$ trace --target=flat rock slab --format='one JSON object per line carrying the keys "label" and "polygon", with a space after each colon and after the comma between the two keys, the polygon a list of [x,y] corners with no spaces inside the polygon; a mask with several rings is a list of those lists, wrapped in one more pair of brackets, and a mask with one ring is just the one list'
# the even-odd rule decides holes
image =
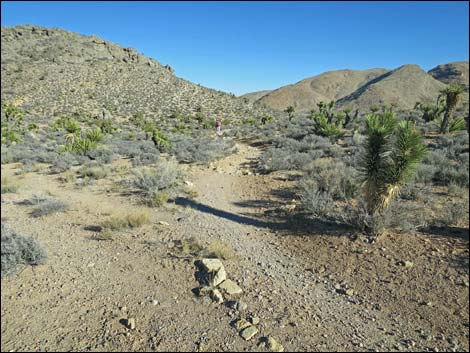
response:
{"label": "flat rock slab", "polygon": [[223,266],[222,262],[218,259],[207,258],[201,260],[202,269],[207,272],[216,272],[223,268]]}
{"label": "flat rock slab", "polygon": [[255,326],[249,326],[240,332],[240,336],[246,340],[247,341],[254,337],[259,331],[258,330]]}
{"label": "flat rock slab", "polygon": [[246,328],[251,326],[251,323],[244,319],[239,319],[232,325],[238,330],[242,330]]}
{"label": "flat rock slab", "polygon": [[241,294],[243,291],[235,282],[229,279],[227,279],[219,285],[219,288],[224,291],[229,295],[232,295]]}

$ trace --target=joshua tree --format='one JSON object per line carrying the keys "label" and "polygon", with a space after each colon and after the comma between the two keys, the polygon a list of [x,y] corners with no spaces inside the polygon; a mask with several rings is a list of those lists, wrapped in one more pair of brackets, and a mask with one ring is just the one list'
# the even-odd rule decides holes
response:
{"label": "joshua tree", "polygon": [[293,106],[288,106],[285,110],[284,112],[288,113],[289,119],[290,122],[294,116],[294,114],[295,110]]}
{"label": "joshua tree", "polygon": [[440,128],[440,133],[444,133],[448,132],[449,123],[452,118],[453,114],[455,111],[460,98],[461,93],[464,91],[464,87],[457,85],[450,85],[442,91],[441,90],[441,95],[445,96],[446,105],[445,110],[444,116]]}
{"label": "joshua tree", "polygon": [[444,105],[439,105],[425,104],[418,102],[415,105],[415,109],[420,111],[422,114],[422,119],[426,122],[430,122],[436,120],[441,114],[444,111],[445,107]]}
{"label": "joshua tree", "polygon": [[411,121],[402,121],[398,123],[392,112],[385,112],[381,114],[371,114],[366,117],[366,132],[367,138],[364,144],[364,152],[361,159],[361,168],[366,205],[369,215],[380,213],[388,207],[393,199],[397,196],[402,188],[412,177],[416,168],[424,156],[426,150],[422,138]]}

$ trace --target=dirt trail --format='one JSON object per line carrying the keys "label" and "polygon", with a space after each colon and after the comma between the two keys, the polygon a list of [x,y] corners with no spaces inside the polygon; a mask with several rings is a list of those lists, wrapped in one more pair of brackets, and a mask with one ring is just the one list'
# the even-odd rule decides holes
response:
{"label": "dirt trail", "polygon": [[198,223],[188,222],[186,232],[211,240],[217,239],[229,244],[241,257],[232,270],[246,291],[244,296],[254,311],[269,321],[263,333],[280,337],[288,349],[299,350],[351,350],[366,347],[380,349],[387,346],[391,348],[400,337],[384,338],[383,330],[396,331],[397,323],[391,322],[372,309],[373,305],[356,298],[333,293],[335,283],[318,277],[315,269],[306,269],[303,259],[283,246],[282,235],[283,223],[265,219],[262,214],[275,203],[272,199],[273,176],[255,175],[249,171],[249,167],[261,152],[256,148],[239,143],[238,153],[214,164],[212,168],[195,172],[192,178],[199,196],[189,204],[193,218]]}
{"label": "dirt trail", "polygon": [[[111,242],[94,240],[93,226],[99,225],[108,215],[131,210],[138,206],[134,199],[106,191],[105,181],[80,189],[61,184],[54,176],[32,173],[23,176],[18,194],[2,195],[2,220],[19,232],[37,237],[50,252],[47,264],[34,269],[28,268],[15,277],[2,280],[2,351],[32,350],[159,351],[249,351],[260,350],[258,339],[266,335],[274,336],[288,351],[419,350],[426,346],[407,344],[417,330],[416,323],[399,313],[381,309],[380,304],[372,302],[365,293],[347,295],[335,293],[340,275],[312,265],[311,252],[301,252],[306,243],[290,236],[284,218],[267,218],[264,213],[283,201],[272,194],[284,183],[278,176],[253,174],[249,168],[260,152],[257,148],[238,143],[239,152],[207,167],[188,167],[189,177],[197,194],[194,199],[181,198],[166,210],[152,209],[151,223],[141,228],[120,234]],[[249,305],[245,314],[252,313],[260,317],[259,336],[246,343],[229,324],[239,314],[224,306],[216,306],[193,295],[191,290],[198,285],[194,277],[194,257],[181,255],[176,250],[175,243],[193,237],[203,244],[216,240],[232,246],[238,257],[224,262],[229,278],[238,282],[245,292],[238,298]],[[38,185],[71,204],[71,210],[66,214],[57,214],[38,219],[30,218],[27,208],[16,203],[38,191]],[[338,246],[350,249],[348,237],[335,238],[335,246],[325,247],[330,263],[336,260]],[[123,324],[123,319],[136,318],[136,330],[129,331]],[[15,169],[11,166],[2,166],[2,174],[13,177]]]}

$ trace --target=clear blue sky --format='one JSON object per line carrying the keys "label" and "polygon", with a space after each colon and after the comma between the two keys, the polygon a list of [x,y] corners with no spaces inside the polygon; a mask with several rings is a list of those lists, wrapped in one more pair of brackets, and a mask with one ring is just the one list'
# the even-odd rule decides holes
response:
{"label": "clear blue sky", "polygon": [[132,47],[164,64],[174,67],[178,76],[205,86],[239,94],[265,89],[273,89],[326,71],[345,68],[358,69],[381,67],[392,69],[407,63],[419,64],[425,71],[441,63],[468,60],[469,44],[469,6],[467,2],[248,2],[44,2],[2,1],[1,26],[11,26],[19,24],[33,24],[51,27],[58,27],[88,35],[93,34],[126,47]]}

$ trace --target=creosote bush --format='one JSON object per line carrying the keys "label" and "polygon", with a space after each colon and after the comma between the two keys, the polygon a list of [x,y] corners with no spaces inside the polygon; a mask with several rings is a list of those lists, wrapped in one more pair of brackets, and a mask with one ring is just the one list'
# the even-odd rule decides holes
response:
{"label": "creosote bush", "polygon": [[1,227],[1,277],[17,273],[22,266],[29,265],[33,266],[43,264],[47,257],[46,251],[40,244],[38,241],[28,236],[24,236],[16,233],[2,224]]}
{"label": "creosote bush", "polygon": [[176,161],[174,159],[169,161],[159,161],[154,168],[144,168],[136,169],[133,173],[133,179],[127,184],[131,187],[138,190],[142,195],[146,203],[152,206],[161,206],[171,197],[175,196],[180,190],[183,174]]}

